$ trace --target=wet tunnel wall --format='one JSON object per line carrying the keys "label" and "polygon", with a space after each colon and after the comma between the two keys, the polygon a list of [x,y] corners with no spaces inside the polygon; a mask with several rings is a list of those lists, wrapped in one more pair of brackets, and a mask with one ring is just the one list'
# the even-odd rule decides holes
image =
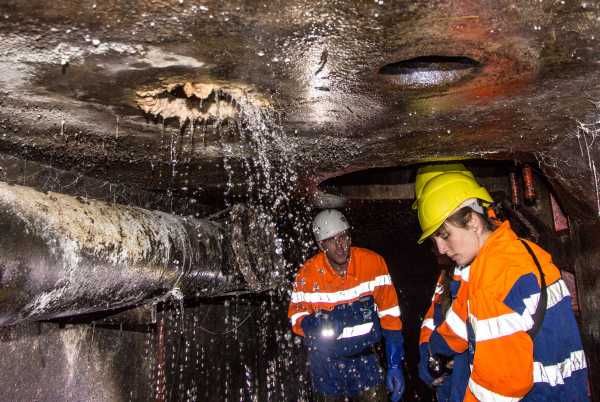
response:
{"label": "wet tunnel wall", "polygon": [[[100,315],[21,324],[0,330],[0,352],[11,359],[0,359],[0,368],[4,374],[0,386],[5,391],[0,400],[13,401],[54,401],[58,400],[89,401],[311,401],[310,381],[300,338],[291,334],[286,315],[289,294],[284,290],[209,299],[171,300],[143,309],[139,316]],[[418,332],[422,317],[429,304],[439,269],[428,245],[417,246],[418,224],[409,201],[351,201],[344,210],[353,226],[353,241],[355,245],[369,248],[383,255],[387,262],[401,300],[407,353],[407,391],[405,400],[432,401],[431,393],[419,380],[416,373]],[[515,226],[524,233],[534,234],[539,242],[552,252],[559,266],[575,271],[580,289],[582,330],[590,366],[596,365],[598,331],[594,296],[597,292],[594,268],[598,255],[595,226],[572,222],[569,231],[557,234],[543,226],[551,218],[541,201],[539,208],[520,209],[534,213],[524,220],[534,225],[528,227],[516,216]],[[538,189],[540,201],[548,194]]]}
{"label": "wet tunnel wall", "polygon": [[598,297],[600,290],[599,280],[600,270],[600,224],[589,222],[574,224],[572,231],[573,243],[574,265],[579,293],[579,302],[581,306],[581,322],[580,326],[590,372],[590,384],[593,402],[600,400],[600,381],[598,383],[600,366],[600,304]]}
{"label": "wet tunnel wall", "polygon": [[276,298],[267,295],[250,299],[234,299],[207,300],[194,305],[166,304],[157,310],[153,324],[150,316],[136,323],[109,320],[93,324],[73,321],[25,323],[0,330],[0,352],[11,359],[0,359],[2,401],[109,401],[113,402],[184,401],[309,401],[310,394],[299,342],[294,340],[288,330],[285,314]]}
{"label": "wet tunnel wall", "polygon": [[[291,333],[287,318],[288,295],[285,291],[186,301],[170,300],[154,307],[143,307],[137,316],[130,313],[80,316],[45,322],[24,323],[0,330],[0,353],[11,355],[12,359],[0,359],[0,368],[5,374],[0,381],[0,388],[7,390],[0,400],[13,401],[54,401],[58,400],[85,401],[312,401],[310,379],[301,338]],[[401,299],[407,350],[408,388],[405,400],[432,401],[431,393],[418,379],[416,372],[418,332],[422,315],[427,308],[437,275],[435,261],[427,245],[418,247],[412,238],[417,236],[416,218],[406,202],[354,203],[344,210],[354,227],[353,240],[356,245],[373,249],[385,256]]]}

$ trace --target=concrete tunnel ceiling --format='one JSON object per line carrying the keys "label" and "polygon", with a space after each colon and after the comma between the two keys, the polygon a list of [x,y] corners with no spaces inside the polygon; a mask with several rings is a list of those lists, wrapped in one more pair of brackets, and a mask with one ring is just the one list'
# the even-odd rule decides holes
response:
{"label": "concrete tunnel ceiling", "polygon": [[237,1],[63,1],[51,3],[36,1],[4,1],[0,6],[0,84],[3,94],[0,112],[2,181],[129,205],[204,217],[238,201],[263,204],[279,214],[289,202],[306,203],[319,194],[319,184],[334,177],[373,168],[413,167],[427,161],[470,159],[528,162],[540,169],[573,219],[597,218],[600,211],[597,173],[600,88],[599,52],[600,10],[593,2],[439,1],[354,2],[342,1],[274,1],[269,3]]}
{"label": "concrete tunnel ceiling", "polygon": [[[229,180],[241,195],[246,191],[242,174],[229,178],[223,166],[224,151],[234,171],[244,165],[244,152],[262,152],[270,156],[272,170],[291,162],[302,175],[296,183],[301,192],[326,178],[372,167],[402,166],[422,161],[457,158],[512,159],[536,161],[565,197],[571,198],[574,214],[597,215],[597,192],[593,191],[596,151],[593,139],[598,127],[579,125],[595,123],[599,95],[597,66],[599,11],[595,2],[440,1],[406,2],[193,2],[181,1],[28,2],[2,2],[1,53],[3,98],[1,151],[12,156],[159,194],[173,193],[178,198],[193,197],[199,206],[220,204]],[[234,119],[242,101],[256,108],[266,107],[282,129],[264,148],[245,149],[233,133],[226,152],[221,145],[217,112]],[[187,104],[185,111],[158,112],[160,102]],[[180,152],[173,170],[173,153],[168,150],[173,132]],[[212,97],[196,113],[188,105]],[[189,140],[189,126],[196,130],[196,142]]]}

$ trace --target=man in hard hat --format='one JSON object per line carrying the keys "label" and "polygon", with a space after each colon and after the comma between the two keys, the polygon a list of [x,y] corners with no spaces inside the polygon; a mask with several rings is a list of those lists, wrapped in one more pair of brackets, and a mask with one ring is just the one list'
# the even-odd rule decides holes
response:
{"label": "man in hard hat", "polygon": [[464,401],[542,401],[589,402],[586,387],[587,365],[578,330],[571,306],[571,296],[549,254],[535,244],[518,238],[507,221],[500,224],[485,215],[484,203],[493,202],[489,193],[472,178],[462,173],[452,172],[434,177],[426,183],[418,200],[418,218],[423,232],[418,242],[431,238],[440,253],[445,254],[458,265],[470,265],[469,280],[461,285],[449,313],[467,324],[466,332],[462,326],[453,326],[449,319],[434,329],[429,341],[431,350],[435,353],[451,355],[468,351],[471,370]]}
{"label": "man in hard hat", "polygon": [[[351,246],[350,226],[341,212],[329,208],[316,215],[313,222],[313,233],[320,252],[306,261],[297,274],[288,313],[294,332],[303,337],[307,349],[313,386],[315,401],[388,401],[388,394],[383,384],[385,383],[393,401],[399,401],[404,391],[404,381],[402,369],[404,354],[401,330],[400,310],[396,293],[384,259],[370,250]],[[384,338],[387,366],[385,380],[373,345],[379,342],[382,334]]]}

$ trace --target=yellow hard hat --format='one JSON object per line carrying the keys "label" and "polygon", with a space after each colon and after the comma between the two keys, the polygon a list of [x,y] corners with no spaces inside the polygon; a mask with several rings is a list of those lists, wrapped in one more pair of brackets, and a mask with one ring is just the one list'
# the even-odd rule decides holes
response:
{"label": "yellow hard hat", "polygon": [[478,184],[474,178],[470,175],[463,173],[452,172],[438,175],[427,182],[423,188],[421,195],[418,199],[418,218],[423,233],[418,241],[419,244],[434,233],[445,221],[464,201],[474,198],[484,201],[485,204],[494,202],[492,198],[486,189]]}
{"label": "yellow hard hat", "polygon": [[415,180],[415,200],[412,206],[412,209],[417,209],[418,205],[418,199],[420,198],[423,188],[428,181],[435,177],[445,173],[458,172],[465,174],[471,178],[475,179],[474,175],[461,163],[450,163],[446,164],[432,164],[423,166],[418,169]]}

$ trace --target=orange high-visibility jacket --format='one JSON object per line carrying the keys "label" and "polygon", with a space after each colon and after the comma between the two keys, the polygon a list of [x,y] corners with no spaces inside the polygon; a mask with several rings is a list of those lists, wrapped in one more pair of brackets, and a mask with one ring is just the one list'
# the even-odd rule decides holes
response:
{"label": "orange high-visibility jacket", "polygon": [[451,308],[458,321],[467,322],[466,331],[459,325],[452,326],[448,319],[434,331],[430,339],[434,344],[434,338],[443,339],[453,351],[462,352],[468,349],[470,353],[471,373],[465,401],[517,401],[521,400],[588,401],[586,389],[587,366],[574,316],[570,306],[570,296],[557,268],[552,262],[549,254],[533,243],[528,242],[540,263],[546,279],[548,300],[543,325],[533,341],[527,332],[533,325],[532,316],[536,310],[540,295],[540,277],[532,258],[510,227],[509,222],[505,222],[490,235],[471,265],[468,283],[463,283]]}
{"label": "orange high-visibility jacket", "polygon": [[[440,299],[442,293],[449,290],[444,288],[443,281],[444,283],[444,273],[441,273],[436,283],[436,287],[433,294],[431,304],[424,317],[421,327],[419,339],[419,344],[421,345],[428,342],[431,335],[436,326],[440,325],[442,322],[436,322],[435,315],[437,306],[441,303]],[[470,267],[462,267],[458,266],[454,269],[452,282],[458,282],[458,290],[463,282],[468,282],[468,278]],[[461,325],[465,328],[464,330],[466,333],[466,322],[459,321],[455,325]],[[455,318],[450,310],[449,315],[450,319]]]}
{"label": "orange high-visibility jacket", "polygon": [[431,304],[426,313],[423,319],[419,339],[419,344],[427,343],[428,342],[432,332],[435,328],[434,321],[434,316],[436,305],[440,304],[440,295],[444,292],[443,279],[444,273],[441,273],[436,283],[436,287],[433,295]]}
{"label": "orange high-visibility jacket", "polygon": [[379,255],[369,250],[351,246],[349,263],[345,277],[340,276],[329,264],[324,253],[320,252],[305,263],[296,276],[295,282],[288,313],[292,326],[292,330],[299,335],[305,335],[300,325],[304,316],[315,313],[318,309],[331,311],[337,305],[350,303],[356,301],[363,296],[372,295],[378,311],[381,327],[387,330],[400,330],[402,326],[400,315],[400,309],[396,293],[384,259]]}

